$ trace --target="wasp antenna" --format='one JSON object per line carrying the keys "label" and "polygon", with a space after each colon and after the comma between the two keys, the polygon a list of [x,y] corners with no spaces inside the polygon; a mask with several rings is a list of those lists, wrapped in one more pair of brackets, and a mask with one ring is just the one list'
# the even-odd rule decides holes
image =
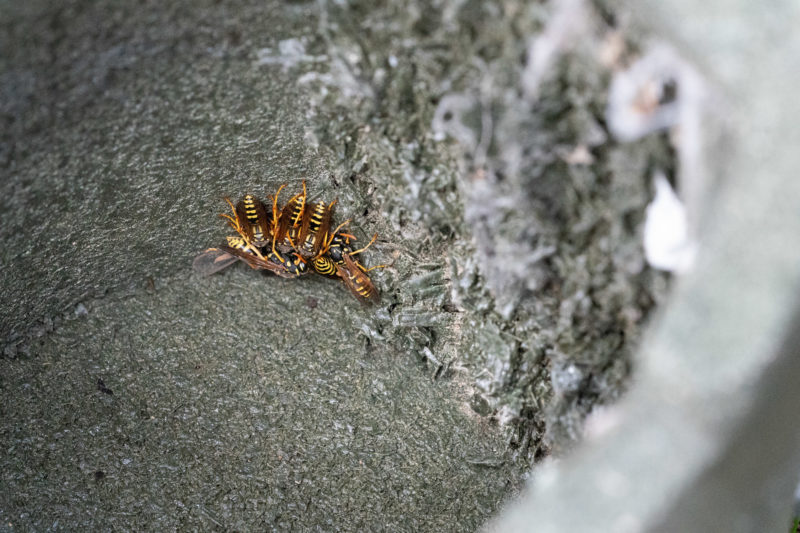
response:
{"label": "wasp antenna", "polygon": [[359,263],[358,265],[362,270],[365,274],[373,270],[381,268],[385,268],[390,265],[383,264],[374,266],[367,269],[361,265]]}
{"label": "wasp antenna", "polygon": [[278,211],[277,207],[278,203],[278,198],[280,193],[286,186],[286,184],[282,184],[278,189],[275,194],[273,198],[273,221],[277,220],[278,215]]}
{"label": "wasp antenna", "polygon": [[351,222],[351,219],[346,219],[343,223],[339,224],[334,231],[330,233],[330,237],[325,244],[324,248],[327,252],[327,249],[329,249],[332,242],[336,235],[339,231],[341,229]]}
{"label": "wasp antenna", "polygon": [[355,255],[364,251],[372,245],[376,240],[379,234],[375,233],[370,241],[367,245],[360,249],[356,251],[350,253],[349,255]]}
{"label": "wasp antenna", "polygon": [[235,209],[234,205],[230,199],[228,196],[224,197],[225,202],[227,202],[233,212],[235,213]]}

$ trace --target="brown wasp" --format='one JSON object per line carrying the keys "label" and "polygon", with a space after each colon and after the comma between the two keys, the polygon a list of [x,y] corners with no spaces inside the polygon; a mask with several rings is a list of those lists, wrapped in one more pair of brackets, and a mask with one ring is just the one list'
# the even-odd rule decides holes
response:
{"label": "brown wasp", "polygon": [[374,269],[386,266],[380,265],[367,269],[354,257],[370,247],[378,237],[376,233],[365,247],[354,251],[350,243],[357,238],[342,230],[351,220],[344,221],[331,231],[336,200],[329,203],[320,200],[309,204],[305,180],[301,192],[291,197],[283,207],[279,203],[279,196],[285,185],[281,185],[266,205],[253,195],[247,194],[235,206],[228,197],[224,199],[231,208],[231,214],[220,214],[237,235],[228,237],[225,245],[205,250],[196,257],[193,264],[195,270],[204,275],[214,274],[240,260],[254,269],[269,271],[283,278],[293,278],[306,274],[311,270],[323,276],[339,278],[361,302],[370,303],[379,301],[379,294],[367,274]]}
{"label": "brown wasp", "polygon": [[[307,193],[305,179],[302,183],[303,191],[292,197],[290,199],[284,207],[276,224],[276,228],[273,235],[273,252],[275,252],[276,243],[280,251],[287,251],[291,249],[297,249],[295,242],[303,222],[303,219],[306,212],[306,205]],[[277,194],[281,191],[279,190],[275,197],[275,205],[277,209]]]}
{"label": "brown wasp", "polygon": [[228,236],[226,245],[216,248],[209,248],[200,253],[193,261],[193,268],[202,275],[207,276],[220,271],[239,260],[244,262],[254,269],[267,270],[281,277],[288,278],[293,278],[303,274],[307,271],[307,265],[298,254],[292,254],[297,257],[278,258],[272,254],[265,256],[256,248],[248,243],[241,237]]}
{"label": "brown wasp", "polygon": [[259,247],[265,247],[271,235],[272,224],[269,218],[265,207],[263,203],[251,194],[247,194],[236,206],[234,212],[239,225],[242,231],[240,232],[245,240],[254,246]]}
{"label": "brown wasp", "polygon": [[303,217],[301,227],[297,238],[299,247],[298,250],[300,254],[307,258],[314,258],[318,256],[320,251],[327,240],[334,209],[337,199],[329,204],[319,201],[313,204],[307,209]]}
{"label": "brown wasp", "polygon": [[355,240],[354,236],[339,231],[348,221],[338,227],[326,242],[322,250],[312,261],[312,266],[317,273],[327,276],[336,276],[340,278],[348,289],[361,301],[365,303],[376,303],[380,301],[379,293],[367,275],[369,271],[387,266],[379,265],[367,269],[352,257],[361,253],[371,246],[377,238],[376,233],[368,244],[361,249],[353,251],[350,245],[350,240]]}
{"label": "brown wasp", "polygon": [[379,265],[367,270],[359,263],[350,257],[350,255],[343,254],[344,266],[338,265],[338,274],[350,291],[359,298],[362,302],[369,303],[377,303],[381,300],[379,293],[366,274],[370,270],[383,267],[386,265]]}
{"label": "brown wasp", "polygon": [[[277,200],[280,188],[274,198],[271,216],[262,202],[250,194],[246,195],[235,207],[229,198],[224,198],[231,208],[232,215],[220,214],[239,235],[227,237],[227,244],[217,248],[209,248],[197,256],[193,263],[194,269],[203,275],[209,275],[217,272],[240,260],[248,264],[251,268],[270,271],[281,277],[288,278],[296,277],[308,272],[308,267],[304,259],[295,253],[282,256],[274,250],[274,236],[278,211]],[[271,253],[262,252],[268,245],[271,237],[273,241],[273,249]]]}

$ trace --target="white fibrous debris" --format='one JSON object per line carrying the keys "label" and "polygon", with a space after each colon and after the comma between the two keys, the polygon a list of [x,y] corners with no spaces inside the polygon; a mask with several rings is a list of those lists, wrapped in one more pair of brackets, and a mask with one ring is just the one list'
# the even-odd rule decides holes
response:
{"label": "white fibrous debris", "polygon": [[668,45],[655,45],[649,52],[634,63],[626,70],[619,71],[614,75],[609,90],[609,100],[606,114],[609,128],[615,137],[624,142],[630,142],[650,133],[684,123],[688,111],[696,115],[697,105],[702,93],[701,84],[691,65],[682,59]]}
{"label": "white fibrous debris", "polygon": [[687,271],[692,265],[696,251],[696,245],[689,237],[687,214],[684,206],[673,190],[665,176],[658,172],[654,177],[655,197],[647,207],[644,228],[644,246],[646,261],[655,268],[678,273]]}
{"label": "white fibrous debris", "polygon": [[478,104],[474,98],[467,95],[454,93],[442,97],[435,111],[431,126],[435,140],[440,141],[449,136],[455,139],[470,151],[474,150],[478,143],[478,136],[475,129],[466,125],[464,119],[466,114],[476,112]]}
{"label": "white fibrous debris", "polygon": [[522,84],[527,97],[533,99],[537,97],[539,88],[541,84],[552,70],[552,66],[561,54],[570,49],[576,41],[587,36],[588,17],[583,0],[561,0],[556,3],[554,12],[542,34],[532,40],[527,49],[527,57],[525,69],[522,75]]}
{"label": "white fibrous debris", "polygon": [[257,50],[257,55],[256,64],[261,65],[270,65],[274,64],[281,65],[284,70],[294,67],[302,63],[310,63],[327,61],[327,56],[323,55],[310,55],[306,53],[305,45],[302,40],[294,38],[279,41],[277,53],[272,48],[265,48]]}

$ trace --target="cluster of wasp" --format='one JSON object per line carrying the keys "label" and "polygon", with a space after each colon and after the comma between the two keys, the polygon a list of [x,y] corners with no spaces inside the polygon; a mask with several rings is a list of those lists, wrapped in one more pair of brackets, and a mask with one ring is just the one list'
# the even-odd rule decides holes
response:
{"label": "cluster of wasp", "polygon": [[281,185],[275,194],[267,196],[269,208],[252,194],[247,194],[235,205],[227,198],[232,214],[220,214],[238,235],[227,237],[226,245],[205,250],[194,259],[193,267],[203,275],[213,274],[240,260],[255,269],[267,270],[283,278],[296,278],[312,271],[322,276],[341,279],[348,289],[362,302],[376,302],[379,298],[377,290],[367,275],[370,270],[386,266],[380,265],[367,269],[355,257],[375,242],[377,234],[362,248],[353,251],[351,243],[357,239],[343,230],[351,220],[347,220],[331,230],[336,200],[326,203],[322,201],[308,202],[306,185],[304,180],[301,192],[290,198],[284,206],[279,206],[279,196],[285,185]]}

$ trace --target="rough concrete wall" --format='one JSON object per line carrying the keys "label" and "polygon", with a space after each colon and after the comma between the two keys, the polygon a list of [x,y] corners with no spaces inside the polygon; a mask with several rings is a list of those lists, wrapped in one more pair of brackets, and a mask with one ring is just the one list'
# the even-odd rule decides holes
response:
{"label": "rough concrete wall", "polygon": [[[520,467],[505,459],[506,439],[495,425],[469,411],[464,382],[434,379],[416,350],[434,339],[433,329],[394,328],[390,311],[402,298],[440,298],[446,291],[440,257],[447,241],[446,221],[453,225],[458,213],[454,188],[444,192],[449,211],[412,220],[418,200],[401,179],[413,171],[447,169],[445,161],[416,161],[410,141],[386,133],[393,125],[405,132],[414,111],[397,118],[372,111],[377,100],[406,109],[399,95],[414,94],[408,76],[390,77],[397,88],[382,100],[350,69],[343,48],[329,48],[330,36],[341,32],[320,6],[309,2],[147,4],[73,2],[61,4],[3,5],[2,40],[3,142],[2,219],[2,335],[6,341],[0,383],[2,426],[0,522],[10,529],[75,529],[471,530],[487,519],[519,483]],[[363,307],[338,283],[312,277],[292,283],[237,267],[207,280],[191,273],[192,256],[224,239],[223,198],[251,191],[263,196],[286,181],[294,188],[307,179],[312,196],[340,199],[339,220],[351,216],[360,241],[379,230],[382,239],[366,260],[396,263],[374,280],[384,293],[383,307]],[[427,272],[439,283],[413,281]],[[439,199],[432,180],[424,195]],[[453,171],[437,171],[449,184]],[[367,160],[364,136],[372,142]]]}
{"label": "rough concrete wall", "polygon": [[796,2],[778,2],[765,9],[746,2],[631,2],[638,23],[677,44],[686,57],[691,57],[708,82],[714,97],[706,111],[713,111],[706,125],[711,136],[726,142],[702,154],[708,178],[719,184],[704,204],[698,257],[694,268],[675,284],[675,292],[639,351],[640,368],[631,391],[619,406],[600,415],[591,423],[593,437],[567,461],[540,470],[530,493],[492,526],[495,530],[556,532],[589,529],[605,531],[785,531],[789,528],[792,496],[800,466],[800,438],[795,421],[800,401],[796,385],[798,381],[797,296],[800,285],[800,252],[797,246],[800,194],[797,177],[798,157],[798,44],[794,29],[800,21]]}
{"label": "rough concrete wall", "polygon": [[[649,269],[642,258],[642,226],[654,168],[673,176],[676,159],[669,139],[659,133],[629,144],[615,141],[605,123],[607,91],[614,68],[637,55],[638,35],[620,35],[612,10],[600,7],[577,28],[593,36],[582,45],[561,44],[544,74],[531,66],[530,45],[537,36],[560,37],[550,6],[520,2],[272,2],[133,4],[76,2],[2,6],[2,115],[0,198],[4,358],[0,381],[4,483],[0,519],[20,528],[163,528],[473,530],[516,491],[532,462],[579,439],[584,418],[597,404],[615,400],[625,386],[631,355],[649,312],[666,292],[666,276]],[[294,188],[306,178],[312,197],[339,198],[339,219],[351,217],[358,240],[381,234],[367,261],[392,265],[373,276],[384,297],[378,307],[362,308],[338,283],[312,278],[288,282],[237,267],[209,280],[195,277],[188,268],[195,253],[223,240],[222,196],[272,192],[283,182]],[[609,56],[597,53],[622,42],[621,50]]]}

